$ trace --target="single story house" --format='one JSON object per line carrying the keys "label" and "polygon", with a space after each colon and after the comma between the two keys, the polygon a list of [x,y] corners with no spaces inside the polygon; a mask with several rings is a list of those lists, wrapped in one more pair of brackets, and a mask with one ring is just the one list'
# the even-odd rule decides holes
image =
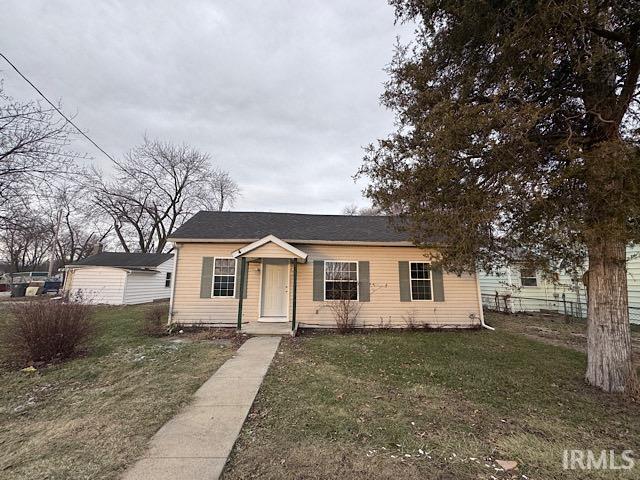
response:
{"label": "single story house", "polygon": [[176,258],[170,308],[170,322],[189,325],[233,326],[244,329],[260,323],[275,322],[292,331],[299,327],[336,327],[335,302],[349,302],[357,314],[356,327],[405,327],[411,325],[445,328],[469,328],[484,325],[478,275],[458,275],[446,272],[431,263],[424,251],[412,244],[405,233],[394,230],[385,216],[359,216],[250,212],[216,212],[200,211],[177,230],[169,239],[174,243]]}
{"label": "single story house", "polygon": [[126,304],[139,304],[164,299],[169,299],[171,290],[173,267],[173,254],[139,253],[103,252],[88,257],[73,264],[65,267],[65,276],[63,291],[74,297],[92,303],[119,305]]}

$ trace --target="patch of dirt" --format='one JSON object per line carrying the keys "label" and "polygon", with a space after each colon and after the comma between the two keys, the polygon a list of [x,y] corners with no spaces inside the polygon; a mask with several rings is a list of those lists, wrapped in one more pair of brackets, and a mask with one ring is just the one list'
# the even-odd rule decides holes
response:
{"label": "patch of dirt", "polygon": [[[586,333],[586,322],[578,320],[566,322],[563,316],[543,314],[538,315],[528,314],[505,314],[492,312],[487,315],[486,322],[499,329],[519,334],[531,339],[541,341],[551,345],[564,347],[585,353],[586,351],[587,338]],[[635,363],[640,367],[640,332],[636,329],[632,329],[631,336]]]}
{"label": "patch of dirt", "polygon": [[235,329],[231,328],[192,327],[183,327],[166,337],[166,341],[175,343],[204,342],[219,345],[232,345],[238,348],[249,338],[246,334],[238,333]]}

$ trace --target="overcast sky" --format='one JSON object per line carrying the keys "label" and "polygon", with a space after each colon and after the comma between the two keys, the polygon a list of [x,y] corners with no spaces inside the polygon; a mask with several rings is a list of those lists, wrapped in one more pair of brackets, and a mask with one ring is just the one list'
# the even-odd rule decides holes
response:
{"label": "overcast sky", "polygon": [[[360,194],[365,182],[354,184],[352,176],[361,163],[364,145],[390,132],[393,117],[378,104],[386,76],[383,69],[391,59],[396,36],[408,41],[410,29],[394,25],[393,9],[383,0],[316,1],[286,0],[94,1],[4,0],[0,30],[0,49],[50,98],[62,101],[65,112],[77,115],[76,121],[99,145],[116,157],[142,141],[143,135],[187,143],[212,155],[214,162],[230,172],[243,190],[236,209],[320,213],[339,213],[347,203],[367,204]],[[17,98],[35,98],[37,94],[4,64],[0,65],[6,93]],[[95,162],[107,168],[109,161],[85,141],[77,139],[77,146],[92,155]]]}

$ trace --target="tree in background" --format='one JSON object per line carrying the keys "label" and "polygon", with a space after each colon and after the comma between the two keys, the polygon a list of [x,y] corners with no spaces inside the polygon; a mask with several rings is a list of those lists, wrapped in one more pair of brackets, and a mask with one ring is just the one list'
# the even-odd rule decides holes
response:
{"label": "tree in background", "polygon": [[27,102],[16,101],[3,92],[2,83],[0,79],[0,218],[6,218],[11,201],[25,193],[27,189],[37,189],[40,183],[64,175],[72,169],[79,155],[67,150],[72,132],[69,124],[52,109],[43,108],[41,104],[33,101]]}
{"label": "tree in background", "polygon": [[40,211],[34,209],[26,202],[15,201],[10,203],[10,208],[6,210],[7,218],[0,229],[0,254],[6,264],[5,268],[11,272],[38,270],[44,268],[48,255],[51,242],[51,237],[46,219]]}
{"label": "tree in background", "polygon": [[74,133],[67,121],[51,108],[44,108],[39,102],[31,101],[23,102],[14,100],[3,92],[0,79],[0,253],[9,270],[18,271],[42,268],[51,250],[53,237],[50,229],[49,214],[43,201],[51,187],[70,175],[76,170],[76,160],[82,156],[68,149]]}
{"label": "tree in background", "polygon": [[58,181],[41,187],[36,194],[24,195],[14,198],[6,210],[8,214],[0,229],[0,257],[5,263],[5,269],[14,272],[49,268],[53,275],[59,268],[88,256],[95,244],[106,241],[111,229],[110,224],[101,221],[100,217],[96,215],[81,186]]}
{"label": "tree in background", "polygon": [[115,173],[106,181],[100,171],[82,172],[75,161],[82,156],[67,150],[73,133],[68,122],[52,109],[45,109],[37,102],[18,102],[3,93],[0,80],[0,257],[11,271],[43,268],[48,260],[51,274],[60,267],[88,256],[94,245],[109,240],[113,232],[124,251],[163,252],[170,234],[198,209],[224,210],[232,207],[239,196],[239,187],[226,171],[214,168],[208,155],[188,146],[146,139],[143,144],[132,149],[122,161],[114,162]]}
{"label": "tree in background", "polygon": [[[91,254],[96,245],[106,243],[113,229],[112,225],[105,225],[97,221],[90,211],[76,210],[68,206],[62,205],[62,211],[61,220],[55,242],[55,255],[57,269],[85,258]],[[54,226],[50,225],[49,233],[53,233]]]}
{"label": "tree in background", "polygon": [[633,391],[638,386],[632,361],[628,309],[625,247],[640,240],[640,133],[638,129],[638,76],[640,72],[640,5],[637,1],[621,2],[578,1],[556,2],[486,1],[430,2],[415,0],[391,0],[399,20],[417,22],[415,44],[399,47],[389,70],[390,76],[381,102],[396,113],[397,131],[369,148],[360,173],[372,179],[366,195],[382,210],[402,212],[399,227],[407,230],[418,244],[425,247],[434,231],[447,235],[441,249],[443,265],[455,272],[489,269],[517,259],[547,271],[559,268],[571,269],[588,262],[588,383],[609,392]]}
{"label": "tree in background", "polygon": [[95,245],[105,243],[113,228],[110,222],[106,222],[98,215],[91,199],[87,197],[85,190],[81,184],[66,181],[50,185],[48,189],[50,195],[40,203],[45,205],[39,208],[43,211],[48,212],[47,223],[48,233],[52,240],[52,246],[49,253],[54,271],[61,267],[73,263],[90,255]]}
{"label": "tree in background", "polygon": [[342,215],[359,216],[378,216],[383,214],[380,209],[371,206],[369,207],[359,207],[354,203],[344,207],[342,211]]}
{"label": "tree in background", "polygon": [[[105,180],[101,172],[95,170],[88,177],[88,184],[94,191],[94,206],[109,215],[113,224],[114,231],[124,251],[161,252],[165,250],[168,236],[190,216],[201,208],[211,208],[212,202],[216,209],[231,205],[238,193],[237,187],[226,173],[213,169],[209,155],[189,146],[145,138],[143,144],[132,149],[123,160],[115,162],[115,173],[111,179]],[[236,190],[230,189],[233,184]]]}
{"label": "tree in background", "polygon": [[208,209],[216,211],[224,211],[222,210],[233,208],[240,194],[240,190],[238,185],[232,178],[228,172],[217,169],[213,169],[211,177],[209,181],[211,190],[211,197],[205,200],[204,206]]}

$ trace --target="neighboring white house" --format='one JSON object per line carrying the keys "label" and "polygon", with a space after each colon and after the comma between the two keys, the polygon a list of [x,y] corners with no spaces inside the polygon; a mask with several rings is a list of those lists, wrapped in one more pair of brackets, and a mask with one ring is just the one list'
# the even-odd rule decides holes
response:
{"label": "neighboring white house", "polygon": [[86,258],[66,267],[66,274],[63,288],[70,296],[80,298],[85,302],[118,305],[125,304],[138,304],[163,299],[169,299],[170,295],[174,260],[172,254],[136,253],[103,252]]}
{"label": "neighboring white house", "polygon": [[[479,278],[484,305],[491,307],[495,300],[491,297],[510,295],[509,303],[511,311],[524,311],[555,310],[563,314],[565,308],[574,310],[570,312],[577,316],[586,316],[587,290],[581,278],[573,278],[565,272],[558,272],[555,279],[547,279],[539,272],[519,266],[512,266],[500,270],[493,274],[480,273]],[[640,323],[640,247],[636,246],[627,248],[628,292],[631,322]]]}
{"label": "neighboring white house", "polygon": [[[484,306],[494,307],[495,302],[502,302],[496,308],[502,310],[506,308],[511,311],[556,311],[563,314],[565,306],[572,315],[584,317],[586,313],[586,290],[580,278],[575,279],[565,272],[556,274],[555,279],[546,278],[539,272],[519,266],[510,266],[491,274],[480,273],[479,279]],[[509,305],[504,305],[505,300]]]}

